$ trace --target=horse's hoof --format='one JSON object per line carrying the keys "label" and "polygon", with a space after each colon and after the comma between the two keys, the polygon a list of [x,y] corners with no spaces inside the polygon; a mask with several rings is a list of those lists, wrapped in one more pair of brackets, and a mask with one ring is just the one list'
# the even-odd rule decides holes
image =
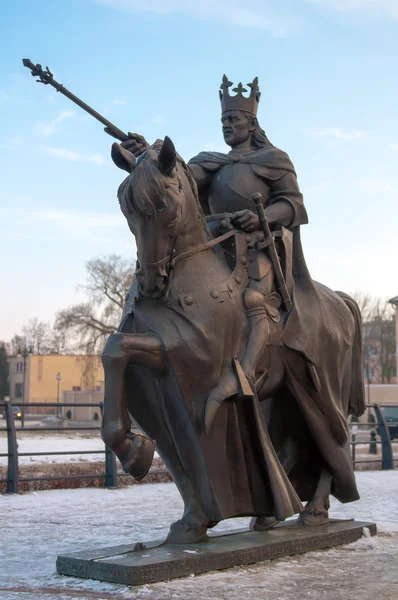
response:
{"label": "horse's hoof", "polygon": [[124,472],[128,473],[139,481],[145,477],[149,471],[152,464],[155,450],[155,446],[152,440],[141,434],[136,434],[130,433],[126,436],[131,440],[131,452],[128,458],[122,461],[122,467]]}
{"label": "horse's hoof", "polygon": [[255,531],[260,532],[266,531],[278,525],[281,521],[276,519],[273,517],[252,517],[250,524],[250,529]]}
{"label": "horse's hoof", "polygon": [[323,509],[322,510],[307,508],[299,515],[297,523],[299,525],[306,526],[310,526],[323,525],[329,523],[329,515],[327,510]]}
{"label": "horse's hoof", "polygon": [[208,541],[207,530],[207,525],[188,525],[181,522],[183,521],[177,521],[171,525],[170,530],[165,543],[168,544],[174,544],[178,545],[204,543]]}

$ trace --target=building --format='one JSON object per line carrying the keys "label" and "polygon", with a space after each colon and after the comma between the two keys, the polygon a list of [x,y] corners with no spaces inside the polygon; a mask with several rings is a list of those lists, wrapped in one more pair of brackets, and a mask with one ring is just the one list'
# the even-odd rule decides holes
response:
{"label": "building", "polygon": [[389,302],[395,309],[395,333],[396,347],[395,351],[396,361],[396,372],[398,375],[398,296],[395,297],[389,300]]}
{"label": "building", "polygon": [[394,318],[386,319],[379,317],[371,321],[364,322],[362,326],[363,355],[364,373],[364,379],[366,384],[397,384],[396,339],[396,324]]}
{"label": "building", "polygon": [[[104,374],[100,357],[96,355],[61,355],[57,354],[37,355],[28,354],[27,356],[18,355],[9,358],[9,371],[10,399],[15,404],[23,402],[41,403],[62,402],[62,395],[64,391],[102,391],[104,384]],[[37,407],[34,411],[28,410],[27,412],[43,413],[52,411]]]}

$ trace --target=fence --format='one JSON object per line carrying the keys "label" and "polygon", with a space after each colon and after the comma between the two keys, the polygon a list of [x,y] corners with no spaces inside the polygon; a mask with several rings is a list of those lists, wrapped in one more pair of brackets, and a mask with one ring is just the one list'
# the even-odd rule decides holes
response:
{"label": "fence", "polygon": [[[8,457],[7,478],[0,478],[0,483],[6,483],[6,493],[18,493],[19,482],[67,480],[76,479],[104,479],[104,487],[112,488],[117,486],[117,477],[124,476],[131,476],[127,473],[122,473],[117,471],[116,458],[112,451],[104,443],[104,450],[88,450],[35,452],[23,453],[18,453],[17,432],[13,410],[13,405],[8,401],[0,402],[0,407],[4,407],[4,414],[6,421],[6,427],[0,427],[0,432],[7,432],[8,453],[0,453],[0,458]],[[81,455],[83,454],[104,454],[104,473],[98,474],[88,474],[30,477],[19,477],[19,457],[28,456]],[[69,426],[65,428],[60,426],[38,427],[25,427],[18,429],[18,435],[25,432],[38,432],[85,431],[100,431],[101,427],[91,425],[86,427],[76,426]],[[102,414],[103,402],[95,404],[91,403],[40,403],[50,408],[63,407],[96,407]],[[154,475],[161,474],[168,471],[151,469],[150,474]],[[19,403],[18,408],[32,407],[32,403]]]}
{"label": "fence", "polygon": [[[398,420],[386,420],[383,409],[395,409],[398,415],[398,405],[374,403],[366,405],[368,416],[368,423],[351,423],[350,429],[351,433],[351,453],[354,466],[368,464],[381,464],[382,470],[387,470],[394,469],[394,461],[398,462]],[[381,446],[381,458],[367,458],[357,452],[357,449],[362,449],[368,445],[368,454],[375,456],[379,453],[377,448]],[[394,459],[394,445],[397,446],[397,457]],[[364,439],[364,436],[368,433],[368,439]],[[377,439],[377,434],[380,439]],[[394,434],[391,433],[395,430]]]}
{"label": "fence", "polygon": [[[0,478],[0,483],[6,483],[6,493],[17,493],[20,481],[41,481],[104,478],[104,487],[110,488],[117,486],[117,476],[128,476],[128,474],[117,472],[116,460],[112,451],[104,444],[104,451],[94,450],[57,451],[18,453],[17,432],[13,411],[13,405],[8,401],[0,402],[5,411],[6,427],[0,427],[0,432],[7,432],[8,453],[0,453],[0,458],[8,457],[7,478]],[[383,470],[394,469],[394,460],[393,445],[398,444],[391,436],[390,428],[396,427],[398,439],[398,421],[386,421],[383,412],[383,408],[398,408],[398,405],[385,405],[376,404],[367,406],[369,416],[372,409],[375,415],[374,422],[351,424],[351,449],[354,466],[367,463],[380,463]],[[26,456],[41,456],[62,455],[103,454],[105,459],[104,473],[92,475],[73,475],[30,477],[19,477],[19,457]],[[25,427],[17,430],[19,435],[24,432],[63,431],[100,431],[100,426],[90,426],[84,427],[78,426],[59,427]],[[97,407],[102,413],[103,407],[102,402],[97,404],[89,403],[43,403],[41,404],[52,408],[83,407]],[[359,458],[357,448],[366,446],[369,445],[368,454],[377,455],[377,448],[381,446],[382,453],[380,458]],[[151,469],[149,474],[158,475],[166,471]],[[32,406],[32,403],[21,403],[17,406],[23,408]],[[363,433],[370,433],[367,440],[363,438]],[[376,439],[378,433],[380,440]]]}

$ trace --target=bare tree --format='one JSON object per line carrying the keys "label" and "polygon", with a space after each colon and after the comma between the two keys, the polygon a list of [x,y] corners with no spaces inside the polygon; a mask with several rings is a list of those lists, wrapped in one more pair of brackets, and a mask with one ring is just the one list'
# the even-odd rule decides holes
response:
{"label": "bare tree", "polygon": [[6,344],[6,348],[8,356],[16,356],[21,350],[23,348],[26,346],[26,341],[24,337],[20,335],[16,334],[15,334],[12,339],[8,342]]}
{"label": "bare tree", "polygon": [[91,260],[86,264],[87,278],[87,284],[78,287],[87,295],[87,301],[60,311],[56,317],[55,328],[58,333],[68,333],[75,339],[77,348],[89,354],[98,353],[101,349],[107,337],[116,330],[119,324],[125,302],[125,298],[131,284],[134,270],[134,264],[117,255],[110,255],[96,258]]}
{"label": "bare tree", "polygon": [[363,336],[364,375],[368,384],[377,381],[383,384],[390,383],[395,371],[396,362],[395,357],[396,340],[395,339],[395,321],[392,307],[385,299],[374,297],[368,294],[358,293],[352,294],[361,309],[362,317],[362,328]]}
{"label": "bare tree", "polygon": [[32,318],[22,329],[22,334],[17,334],[6,344],[8,355],[13,356],[24,353],[39,354],[64,354],[68,352],[68,341],[66,333],[55,331],[48,322],[43,322],[36,318]]}
{"label": "bare tree", "polygon": [[30,348],[30,351],[34,354],[44,354],[48,353],[51,340],[52,329],[50,323],[41,321],[37,317],[30,320],[22,329],[22,333],[26,346]]}

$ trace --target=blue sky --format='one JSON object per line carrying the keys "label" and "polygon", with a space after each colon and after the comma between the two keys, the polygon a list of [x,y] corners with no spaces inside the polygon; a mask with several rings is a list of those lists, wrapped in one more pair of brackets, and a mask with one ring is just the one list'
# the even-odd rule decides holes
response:
{"label": "blue sky", "polygon": [[368,292],[381,297],[397,295],[398,217],[398,0],[245,0],[140,0],[15,0],[0,5],[0,117],[0,232],[1,254],[0,339],[8,339],[32,317],[52,321],[55,312],[82,299],[75,287],[84,281],[84,262],[100,254],[117,253],[134,261],[135,243],[119,211],[115,190],[124,177],[108,157],[112,140],[103,131],[101,125],[48,86],[36,84],[21,62],[23,57],[50,67],[56,79],[124,130],[142,133],[150,141],[168,134],[185,160],[202,150],[223,150],[218,90],[224,71],[232,81],[246,83],[258,75],[262,94],[258,118],[273,143],[289,153],[295,165],[311,222],[301,230],[308,266],[314,278],[337,290]]}

